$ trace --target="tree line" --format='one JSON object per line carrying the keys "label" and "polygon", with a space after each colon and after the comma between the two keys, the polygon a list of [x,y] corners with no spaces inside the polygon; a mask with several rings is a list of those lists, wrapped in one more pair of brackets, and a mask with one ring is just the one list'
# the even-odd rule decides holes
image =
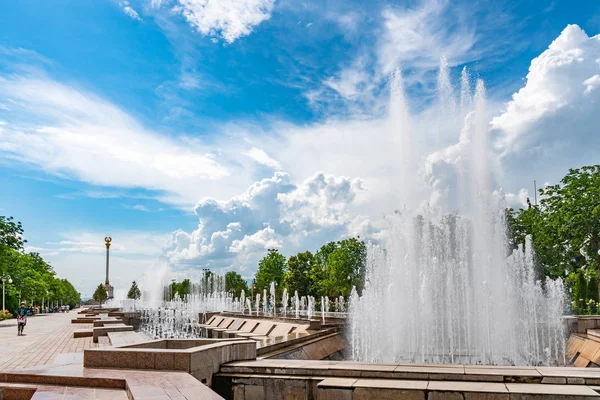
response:
{"label": "tree line", "polygon": [[[271,282],[275,282],[276,297],[280,300],[285,287],[292,296],[296,290],[300,296],[310,295],[318,299],[322,296],[337,297],[341,296],[348,297],[354,286],[360,295],[364,286],[366,259],[366,244],[358,238],[349,238],[335,242],[330,242],[324,245],[314,254],[309,251],[303,252],[287,257],[280,253],[278,249],[269,249],[267,255],[259,261],[258,268],[250,285],[240,274],[234,271],[227,272],[223,278],[225,291],[236,297],[240,297],[242,289],[247,296],[254,296],[266,289],[269,293]],[[191,283],[188,278],[180,282],[173,282],[170,286],[170,294],[171,300],[176,292],[181,296],[190,293]],[[210,271],[205,271],[201,281],[213,282],[219,276]],[[136,284],[133,282],[131,291]]]}
{"label": "tree line", "polygon": [[6,292],[6,309],[14,314],[21,300],[26,302],[28,306],[69,305],[72,309],[81,302],[80,294],[68,280],[57,277],[51,265],[42,258],[38,253],[32,252],[26,253],[24,247],[27,242],[24,238],[24,230],[21,222],[15,221],[13,217],[0,216],[0,280],[4,281]]}

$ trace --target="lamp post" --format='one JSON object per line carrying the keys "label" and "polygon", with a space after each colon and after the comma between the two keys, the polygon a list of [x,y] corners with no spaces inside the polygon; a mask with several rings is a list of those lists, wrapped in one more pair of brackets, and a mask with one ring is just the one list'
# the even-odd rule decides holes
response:
{"label": "lamp post", "polygon": [[107,296],[109,300],[113,298],[113,287],[110,285],[109,280],[109,250],[111,245],[112,239],[111,237],[105,237],[106,255],[106,273],[105,288],[107,292]]}
{"label": "lamp post", "polygon": [[2,310],[5,310],[5,284],[7,280],[10,285],[13,282],[10,276],[6,275],[2,277],[2,293]]}

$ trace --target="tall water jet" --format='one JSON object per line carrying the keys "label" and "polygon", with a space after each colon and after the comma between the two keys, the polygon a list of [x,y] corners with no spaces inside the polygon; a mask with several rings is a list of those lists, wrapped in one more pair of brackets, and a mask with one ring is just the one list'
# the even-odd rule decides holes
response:
{"label": "tall water jet", "polygon": [[466,66],[462,68],[461,75],[461,90],[460,105],[461,115],[464,117],[472,108],[472,98],[471,91],[470,76]]}
{"label": "tall water jet", "polygon": [[[441,56],[440,67],[438,75],[438,98],[440,103],[440,107],[443,115],[449,114],[454,115],[456,111],[456,102],[454,96],[450,75],[450,69],[446,56]],[[442,138],[436,138],[439,142]]]}
{"label": "tall water jet", "polygon": [[252,316],[252,307],[251,303],[250,298],[247,298],[246,301],[249,313],[249,316]]}
{"label": "tall water jet", "polygon": [[275,283],[271,281],[270,288],[270,315],[274,317],[276,316],[276,302]]}
{"label": "tall water jet", "polygon": [[286,289],[285,287],[283,292],[282,299],[282,306],[283,316],[286,317],[287,315],[288,297],[287,287]]}
{"label": "tall water jet", "polygon": [[[366,280],[361,297],[353,290],[350,301],[351,358],[361,361],[455,363],[508,365],[554,365],[564,363],[565,335],[561,316],[564,304],[564,291],[562,281],[538,280],[534,271],[533,253],[530,241],[518,249],[509,249],[504,201],[501,195],[493,195],[489,154],[490,150],[484,81],[478,80],[474,99],[467,92],[470,88],[466,70],[461,81],[461,109],[472,105],[472,109],[466,113],[465,126],[461,132],[462,157],[459,166],[461,195],[457,196],[459,214],[447,214],[443,209],[426,206],[414,211],[404,209],[385,219],[390,224],[378,245],[368,244]],[[398,105],[398,99],[403,99],[398,71],[392,82],[391,105]],[[409,121],[404,105],[390,109],[392,121]],[[400,132],[401,143],[410,143],[408,132]]]}

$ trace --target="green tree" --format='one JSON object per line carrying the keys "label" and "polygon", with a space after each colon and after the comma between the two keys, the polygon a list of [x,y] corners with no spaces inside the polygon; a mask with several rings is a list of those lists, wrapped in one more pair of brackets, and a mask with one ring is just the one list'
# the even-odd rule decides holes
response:
{"label": "green tree", "polygon": [[293,295],[294,291],[298,291],[299,295],[304,295],[308,294],[311,286],[311,279],[310,272],[314,262],[314,256],[309,250],[290,257],[287,262],[287,271],[284,278],[284,281],[289,293]]}
{"label": "green tree", "polygon": [[133,281],[131,286],[128,292],[127,297],[128,299],[132,299],[137,300],[141,298],[141,292],[136,282],[137,281]]}
{"label": "green tree", "polygon": [[74,308],[80,304],[81,300],[81,295],[69,281],[65,279],[61,280],[63,287],[64,296],[63,300],[63,304],[69,304],[70,308]]}
{"label": "green tree", "polygon": [[258,269],[255,278],[256,289],[261,294],[264,288],[269,292],[270,283],[275,281],[277,294],[280,295],[283,289],[282,287],[285,274],[286,258],[275,249],[270,249],[268,255],[263,258],[259,263]]}
{"label": "green tree", "polygon": [[309,281],[308,294],[317,298],[324,296],[329,295],[331,283],[330,279],[328,279],[328,271],[327,264],[329,256],[338,246],[336,242],[329,242],[321,247],[318,252],[314,255],[309,272]]}
{"label": "green tree", "polygon": [[23,249],[24,244],[28,241],[23,239],[23,228],[21,222],[15,222],[13,217],[0,216],[0,246],[4,246],[18,251]]}
{"label": "green tree", "polygon": [[540,200],[539,205],[530,205],[525,209],[517,210],[507,209],[508,236],[513,249],[524,242],[526,236],[530,234],[535,252],[536,265],[540,274],[556,278],[570,272],[567,282],[571,285],[575,310],[583,311],[589,299],[597,302],[598,294],[598,273],[600,266],[600,184],[600,164],[571,170],[559,183],[539,190]]}
{"label": "green tree", "polygon": [[93,294],[93,299],[98,302],[99,302],[101,306],[103,302],[107,300],[108,295],[107,294],[106,289],[103,284],[99,284],[99,286],[98,286]]}
{"label": "green tree", "polygon": [[360,241],[356,238],[348,238],[337,243],[337,247],[329,256],[327,260],[327,267],[329,284],[328,285],[328,296],[337,296],[341,295],[345,297],[349,296],[354,286],[360,296],[364,285],[367,249],[364,242]]}
{"label": "green tree", "polygon": [[225,289],[227,293],[232,293],[234,297],[241,297],[241,291],[244,290],[246,296],[250,295],[247,283],[240,274],[234,271],[230,271],[225,274]]}
{"label": "green tree", "polygon": [[6,283],[6,296],[7,308],[14,313],[21,299],[27,302],[30,306],[45,304],[49,301],[56,304],[68,304],[74,307],[80,302],[80,295],[66,279],[58,279],[51,265],[47,262],[37,253],[24,253],[24,246],[26,242],[22,225],[11,217],[0,216],[0,276],[11,276],[12,284]]}
{"label": "green tree", "polygon": [[557,262],[556,268],[558,272],[568,270],[572,271],[578,268],[584,267],[598,269],[600,265],[600,214],[600,165],[586,166],[579,169],[570,169],[568,174],[562,179],[560,184],[547,187],[539,191],[543,198],[540,203],[545,213],[544,221],[555,242],[544,244],[549,247],[557,245],[558,257],[552,262]]}

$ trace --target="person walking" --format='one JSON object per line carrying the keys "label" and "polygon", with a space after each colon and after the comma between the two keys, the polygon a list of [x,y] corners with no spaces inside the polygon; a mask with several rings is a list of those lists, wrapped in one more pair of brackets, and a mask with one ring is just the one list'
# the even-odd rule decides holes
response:
{"label": "person walking", "polygon": [[17,310],[18,334],[18,336],[22,336],[23,334],[23,330],[27,322],[27,314],[28,310],[25,306],[25,302],[21,302],[20,306]]}

